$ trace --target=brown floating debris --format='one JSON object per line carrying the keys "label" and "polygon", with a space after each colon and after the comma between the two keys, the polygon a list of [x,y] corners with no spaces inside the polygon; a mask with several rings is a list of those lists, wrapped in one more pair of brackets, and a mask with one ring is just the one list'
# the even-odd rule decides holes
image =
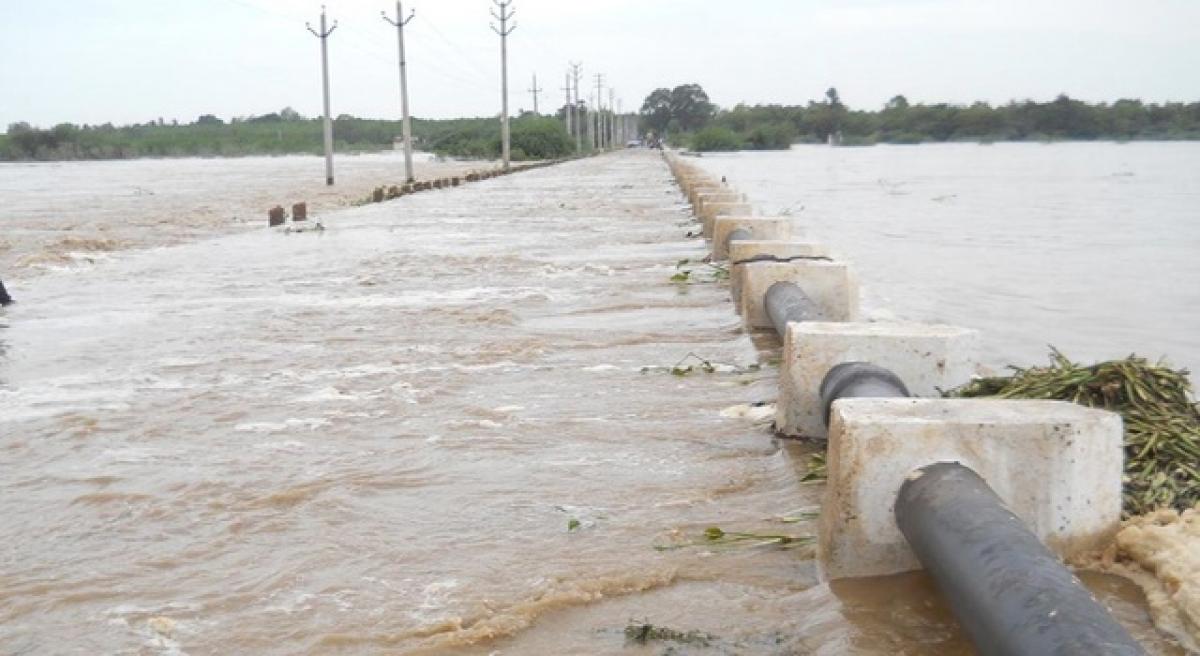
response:
{"label": "brown floating debris", "polygon": [[268,211],[268,222],[270,227],[281,225],[286,221],[286,212],[282,206],[275,206]]}
{"label": "brown floating debris", "polygon": [[302,222],[307,220],[307,208],[305,202],[292,204],[292,217],[294,222]]}

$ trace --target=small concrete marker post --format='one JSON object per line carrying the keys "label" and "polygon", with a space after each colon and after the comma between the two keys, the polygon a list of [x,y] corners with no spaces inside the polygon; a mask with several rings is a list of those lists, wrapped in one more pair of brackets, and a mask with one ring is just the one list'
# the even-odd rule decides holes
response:
{"label": "small concrete marker post", "polygon": [[744,229],[749,235],[742,241],[751,240],[783,240],[792,236],[792,222],[790,218],[745,217],[721,216],[714,220],[712,243],[712,260],[717,261],[727,260],[728,256],[729,238],[735,230]]}
{"label": "small concrete marker post", "polygon": [[819,396],[819,388],[827,373],[841,363],[856,361],[869,362],[887,369],[904,381],[911,395],[919,397],[939,397],[941,392],[968,383],[976,371],[980,338],[977,331],[948,325],[905,323],[865,323],[803,322],[788,324],[783,340],[775,423],[778,430],[785,435],[821,438],[826,436],[825,419]]}
{"label": "small concrete marker post", "polygon": [[842,399],[832,404],[827,457],[828,480],[819,523],[818,559],[824,575],[831,579],[895,574],[921,568],[892,515],[900,488],[918,469],[940,462],[958,462],[976,472],[1051,551],[1064,558],[1103,546],[1115,534],[1120,522],[1122,503],[1123,434],[1121,416],[1067,402],[1018,400],[930,399]]}
{"label": "small concrete marker post", "polygon": [[765,296],[768,289],[777,282],[791,282],[800,287],[816,304],[822,320],[839,322],[856,321],[859,315],[859,292],[857,279],[849,265],[841,262],[814,260],[800,260],[788,262],[754,262],[743,265],[741,269],[740,299],[738,305],[746,325],[752,329],[764,329],[774,327],[765,307]]}

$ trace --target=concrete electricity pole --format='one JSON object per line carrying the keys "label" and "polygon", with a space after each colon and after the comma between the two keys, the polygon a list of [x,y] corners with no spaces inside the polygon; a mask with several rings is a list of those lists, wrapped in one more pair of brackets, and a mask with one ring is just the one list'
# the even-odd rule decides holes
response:
{"label": "concrete electricity pole", "polygon": [[536,72],[533,76],[533,81],[532,88],[528,89],[531,93],[533,97],[533,111],[535,115],[539,115],[538,102],[538,94],[544,90],[537,86]]}
{"label": "concrete electricity pole", "polygon": [[574,92],[574,100],[571,107],[571,111],[575,130],[576,148],[577,153],[582,151],[583,137],[583,131],[578,112],[579,102],[579,85],[581,73],[581,63],[576,63],[572,62],[570,65],[572,69]]}
{"label": "concrete electricity pole", "polygon": [[590,94],[586,105],[587,117],[586,127],[587,133],[587,140],[589,145],[592,150],[596,150],[596,133],[595,129],[596,123],[596,105],[594,96]]}
{"label": "concrete electricity pole", "polygon": [[516,11],[508,9],[514,0],[492,0],[499,10],[499,15],[495,10],[491,10],[492,16],[501,23],[498,29],[494,24],[490,27],[501,37],[502,75],[502,113],[501,117],[503,170],[508,171],[510,167],[510,133],[508,103],[507,68],[507,38],[516,28],[515,23],[511,28],[507,25]]}
{"label": "concrete electricity pole", "polygon": [[324,142],[326,162],[326,181],[329,186],[334,185],[333,164],[333,134],[330,107],[330,93],[327,48],[327,39],[337,27],[336,19],[332,26],[327,29],[325,8],[323,4],[320,22],[320,32],[316,31],[306,22],[306,28],[321,41],[322,70],[323,74],[324,112]]}
{"label": "concrete electricity pole", "polygon": [[401,2],[397,0],[396,5],[396,16],[395,20],[388,17],[385,12],[381,12],[382,18],[397,28],[399,56],[399,73],[401,96],[402,122],[402,129],[404,148],[406,182],[413,182],[414,178],[412,154],[412,133],[408,99],[404,37],[404,28],[414,17],[415,11],[410,12],[407,18],[403,17]]}
{"label": "concrete electricity pole", "polygon": [[595,139],[594,144],[596,148],[603,149],[603,137],[602,106],[603,90],[602,92],[603,80],[603,74],[598,73],[594,75],[596,82],[596,101],[594,106],[595,122]]}
{"label": "concrete electricity pole", "polygon": [[572,126],[571,88],[571,80],[569,71],[566,75],[566,81],[565,85],[562,89],[565,93],[564,113],[566,128],[569,136],[573,135]]}
{"label": "concrete electricity pole", "polygon": [[610,149],[616,147],[616,141],[617,135],[615,119],[616,119],[615,106],[615,89],[609,87],[609,112],[608,127],[609,145]]}

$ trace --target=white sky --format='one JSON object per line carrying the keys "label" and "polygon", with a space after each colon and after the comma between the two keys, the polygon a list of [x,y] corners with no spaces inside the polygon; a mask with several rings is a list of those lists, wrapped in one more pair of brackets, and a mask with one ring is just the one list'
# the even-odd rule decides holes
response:
{"label": "white sky", "polygon": [[[542,108],[561,105],[567,61],[582,61],[585,87],[596,88],[592,75],[602,71],[627,110],[636,109],[648,92],[657,87],[698,81],[718,105],[807,102],[834,85],[850,107],[876,108],[898,92],[914,101],[968,103],[977,100],[1050,99],[1062,91],[1090,102],[1136,96],[1148,101],[1200,101],[1200,0],[604,0],[515,0],[517,29],[510,39],[510,105],[513,111],[533,106],[528,90],[533,72],[544,89]],[[0,127],[22,119],[43,127],[60,122],[124,124],[160,118],[190,121],[203,112],[227,117],[267,113],[289,105],[312,117],[321,108],[319,44],[303,25],[318,20],[321,3],[302,0],[0,0],[6,29],[0,44]],[[412,111],[420,117],[482,116],[499,113],[499,39],[489,28],[491,0],[407,0],[417,14],[406,30]],[[329,15],[341,25],[329,40],[334,114],[395,118],[399,111],[395,32],[378,14],[396,7],[385,0],[327,0]]]}

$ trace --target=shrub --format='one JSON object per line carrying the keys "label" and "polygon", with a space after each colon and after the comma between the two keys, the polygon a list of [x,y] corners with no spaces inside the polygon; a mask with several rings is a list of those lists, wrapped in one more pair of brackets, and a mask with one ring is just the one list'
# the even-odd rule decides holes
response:
{"label": "shrub", "polygon": [[740,150],[743,146],[742,140],[733,131],[719,127],[709,127],[701,130],[692,137],[691,144],[692,150],[699,152],[728,151]]}
{"label": "shrub", "polygon": [[757,150],[788,150],[795,140],[795,129],[788,123],[773,123],[756,127],[750,131],[746,138],[747,147]]}

